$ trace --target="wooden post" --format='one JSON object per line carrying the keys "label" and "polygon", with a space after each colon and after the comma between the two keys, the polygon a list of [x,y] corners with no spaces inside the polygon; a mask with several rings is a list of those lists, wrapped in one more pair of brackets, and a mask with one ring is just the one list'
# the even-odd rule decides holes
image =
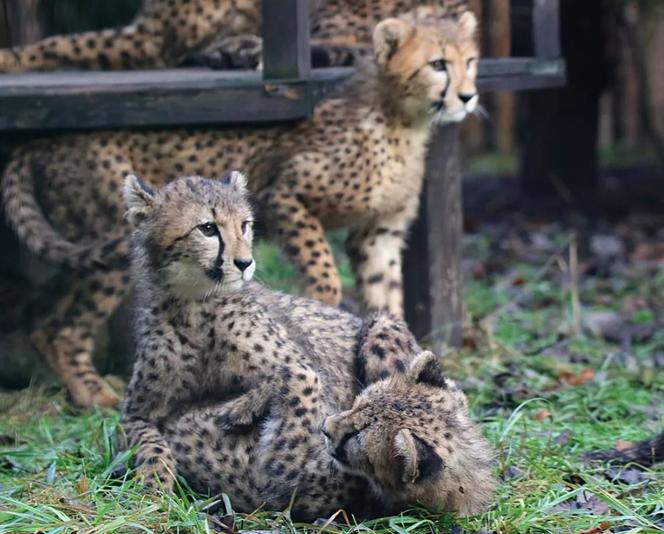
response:
{"label": "wooden post", "polygon": [[263,33],[263,74],[265,80],[309,80],[311,72],[310,32],[309,11],[309,0],[263,0],[262,7]]}
{"label": "wooden post", "polygon": [[438,129],[431,143],[427,160],[427,174],[421,198],[420,213],[410,232],[410,240],[404,255],[404,285],[406,317],[410,327],[415,335],[431,345],[434,350],[440,350],[443,345],[460,346],[462,339],[463,315],[463,278],[461,266],[461,252],[463,224],[459,129],[458,125],[449,125]]}
{"label": "wooden post", "polygon": [[[5,47],[19,45],[39,40],[42,36],[41,27],[37,16],[38,0],[0,0],[0,46]],[[19,243],[14,233],[7,225],[4,216],[0,222],[0,248],[3,252],[0,262],[0,273],[6,273],[21,277],[34,274],[40,270],[34,258]],[[0,137],[0,173],[3,172],[11,145],[11,141],[16,137],[11,135],[6,138]]]}
{"label": "wooden post", "polygon": [[511,0],[512,54],[518,57],[536,57],[544,59],[552,59],[559,58],[561,54],[560,35],[560,9],[559,0]]}
{"label": "wooden post", "polygon": [[9,24],[10,38],[12,45],[25,44],[37,41],[42,37],[42,29],[37,15],[38,9],[38,0],[3,0],[3,9]]}
{"label": "wooden post", "polygon": [[[567,61],[568,85],[564,89],[548,90],[529,95],[525,101],[527,120],[522,129],[524,144],[521,173],[521,183],[523,194],[562,199],[566,203],[591,208],[593,203],[588,201],[588,195],[593,192],[598,180],[598,159],[597,154],[599,97],[607,81],[604,59],[605,43],[603,17],[606,3],[602,0],[561,0],[560,6],[562,51]],[[554,41],[559,28],[553,20],[558,12],[557,5],[549,5],[552,0],[512,0],[521,7],[526,1],[534,2],[532,51],[542,57],[548,58],[560,54],[560,46]],[[525,52],[521,41],[514,49],[520,54]]]}

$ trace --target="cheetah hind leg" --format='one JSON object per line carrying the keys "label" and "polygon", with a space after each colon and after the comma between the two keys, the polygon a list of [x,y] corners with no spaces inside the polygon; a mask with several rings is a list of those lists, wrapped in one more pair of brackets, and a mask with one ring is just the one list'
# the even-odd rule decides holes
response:
{"label": "cheetah hind leg", "polygon": [[391,375],[405,373],[414,359],[422,350],[405,322],[401,319],[387,312],[375,312],[365,319],[363,327],[359,335],[358,354],[360,375],[358,378],[364,386],[386,378]]}
{"label": "cheetah hind leg", "polygon": [[330,245],[326,239],[324,229],[319,219],[309,211],[296,194],[292,193],[285,179],[282,183],[267,191],[263,198],[264,205],[275,225],[278,238],[291,261],[296,265],[303,274],[306,282],[306,296],[333,306],[338,306],[342,296],[341,280],[334,259]]}
{"label": "cheetah hind leg", "polygon": [[69,392],[75,404],[82,407],[101,406],[113,406],[119,402],[119,397],[99,375],[93,365],[91,357],[94,346],[94,339],[97,331],[113,313],[122,300],[128,285],[128,276],[123,271],[116,271],[87,274],[75,283],[71,291],[56,307],[56,311],[40,323],[39,327],[30,335],[35,346],[45,357]]}

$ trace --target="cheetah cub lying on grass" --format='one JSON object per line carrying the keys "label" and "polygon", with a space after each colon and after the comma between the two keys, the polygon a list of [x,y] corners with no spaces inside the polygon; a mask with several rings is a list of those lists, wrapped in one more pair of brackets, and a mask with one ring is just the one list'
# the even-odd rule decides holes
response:
{"label": "cheetah cub lying on grass", "polygon": [[362,515],[386,513],[416,503],[467,513],[479,512],[487,503],[493,489],[489,447],[469,418],[466,397],[441,371],[437,358],[421,350],[401,320],[380,312],[366,321],[316,301],[285,295],[251,282],[254,265],[251,253],[252,217],[243,175],[235,173],[220,181],[193,177],[177,180],[154,192],[131,175],[124,186],[129,220],[133,226],[133,265],[137,296],[136,324],[137,359],[124,404],[122,422],[131,444],[137,447],[138,472],[150,486],[170,489],[178,472],[197,490],[229,493],[237,510],[251,511],[265,503],[270,509],[284,509],[296,493],[293,514],[309,519],[345,508]]}

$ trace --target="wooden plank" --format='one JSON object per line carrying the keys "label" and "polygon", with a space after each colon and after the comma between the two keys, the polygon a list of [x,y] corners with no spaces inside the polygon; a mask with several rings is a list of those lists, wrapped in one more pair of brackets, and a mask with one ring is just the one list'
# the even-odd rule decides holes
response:
{"label": "wooden plank", "polygon": [[533,11],[533,30],[534,52],[535,57],[544,59],[557,58],[561,57],[561,48],[559,0],[535,0]]}
{"label": "wooden plank", "polygon": [[[0,76],[0,131],[108,128],[139,126],[167,126],[254,123],[297,120],[309,116],[312,103],[330,94],[338,83],[348,78],[354,70],[347,68],[313,69],[310,87],[305,81],[277,83],[264,82],[259,71],[214,71],[206,69],[184,69],[98,72],[84,71],[67,71]],[[559,86],[564,83],[564,62],[560,60],[537,60],[530,58],[501,58],[481,61],[478,85],[481,91],[517,90]]]}
{"label": "wooden plank", "polygon": [[551,59],[561,57],[560,14],[559,0],[511,0],[512,50],[513,54],[519,56],[535,57],[541,59]]}
{"label": "wooden plank", "polygon": [[461,266],[462,217],[459,125],[448,125],[437,130],[431,143],[427,161],[427,175],[421,199],[420,213],[410,232],[409,244],[404,254],[404,289],[406,318],[412,331],[418,338],[422,338],[435,350],[440,350],[443,345],[458,346],[462,343],[463,313],[463,278]]}
{"label": "wooden plank", "polygon": [[265,80],[308,80],[311,72],[310,33],[309,0],[263,0],[262,5],[263,35],[263,71]]}
{"label": "wooden plank", "polygon": [[8,20],[9,26],[9,39],[13,45],[19,45],[34,42],[40,39],[43,34],[40,22],[37,15],[38,11],[38,0],[3,0],[1,7],[4,12],[4,17]]}
{"label": "wooden plank", "polygon": [[218,72],[202,69],[161,71],[40,73],[0,76],[0,131],[112,128],[142,126],[164,126],[259,123],[305,119],[311,112],[311,100],[308,90],[324,96],[327,91],[325,86],[341,76],[345,79],[350,73],[318,72],[312,79],[313,88],[307,87],[305,82],[283,84],[263,82],[259,72]]}
{"label": "wooden plank", "polygon": [[599,181],[597,144],[598,140],[599,102],[610,76],[605,55],[607,38],[604,18],[608,9],[604,0],[586,0],[579,2],[572,0],[564,0],[561,4],[562,44],[568,70],[568,84],[563,90],[545,91],[529,95],[522,102],[528,118],[521,165],[521,184],[523,194],[562,201],[566,205],[575,204],[583,209],[590,209],[591,205],[586,200],[592,196]]}

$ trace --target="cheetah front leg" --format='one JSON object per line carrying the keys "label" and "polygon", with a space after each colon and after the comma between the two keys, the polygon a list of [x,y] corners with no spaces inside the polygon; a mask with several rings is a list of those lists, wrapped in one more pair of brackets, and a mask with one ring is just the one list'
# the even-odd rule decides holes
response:
{"label": "cheetah front leg", "polygon": [[31,338],[36,347],[46,358],[68,390],[76,404],[84,407],[97,406],[111,406],[118,403],[119,398],[100,376],[95,369],[91,358],[96,333],[112,314],[121,302],[128,288],[129,278],[126,272],[118,270],[88,274],[76,282],[69,294],[56,304],[56,311],[52,315],[40,322],[38,328],[31,333]]}
{"label": "cheetah front leg", "polygon": [[176,466],[173,453],[163,432],[164,425],[183,404],[188,401],[186,388],[182,385],[195,379],[181,367],[181,361],[177,355],[177,335],[172,330],[139,343],[133,374],[127,389],[123,406],[121,422],[130,447],[136,447],[135,464],[138,477],[149,489],[170,491],[174,484],[176,473]]}
{"label": "cheetah front leg", "polygon": [[28,45],[0,50],[0,72],[46,71],[69,67],[98,70],[113,70],[131,68],[163,66],[160,60],[162,40],[157,33],[148,32],[145,24],[138,23],[118,30],[93,31],[67,36],[53,36]]}
{"label": "cheetah front leg", "polygon": [[399,317],[403,317],[402,268],[402,251],[404,247],[406,230],[408,226],[409,220],[405,218],[398,218],[391,220],[381,221],[374,226],[358,230],[353,230],[349,235],[347,247],[361,293],[364,305],[370,310],[387,310]]}
{"label": "cheetah front leg", "polygon": [[330,245],[326,239],[320,220],[311,213],[300,197],[289,190],[288,186],[277,185],[266,194],[266,206],[275,220],[277,235],[290,259],[296,264],[305,276],[306,284],[306,295],[328,304],[336,306],[341,302],[341,281],[335,264]]}

